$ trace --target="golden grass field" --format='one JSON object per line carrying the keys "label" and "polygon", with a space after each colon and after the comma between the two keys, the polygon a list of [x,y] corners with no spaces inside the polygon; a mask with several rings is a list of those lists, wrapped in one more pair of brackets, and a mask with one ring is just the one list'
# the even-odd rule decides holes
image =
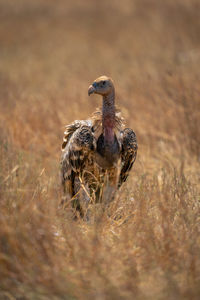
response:
{"label": "golden grass field", "polygon": [[[89,299],[101,300],[114,299],[158,300],[165,299],[200,299],[200,103],[200,4],[198,0],[168,0],[164,1],[148,0],[101,1],[91,0],[64,1],[26,0],[0,0],[0,193],[0,299],[6,300]],[[100,97],[87,95],[88,86],[94,79],[103,74],[111,76],[115,83],[117,100],[127,124],[136,132],[139,146],[137,159],[130,176],[107,211],[98,216],[99,207],[94,207],[93,218],[89,223],[81,219],[74,221],[58,208],[61,197],[59,174],[59,164],[64,126],[75,119],[86,119],[101,103]]]}

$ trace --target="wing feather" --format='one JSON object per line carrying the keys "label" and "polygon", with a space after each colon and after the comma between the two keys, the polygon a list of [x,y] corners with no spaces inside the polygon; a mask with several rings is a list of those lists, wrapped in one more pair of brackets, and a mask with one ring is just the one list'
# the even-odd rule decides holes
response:
{"label": "wing feather", "polygon": [[64,139],[62,146],[62,150],[63,152],[61,162],[61,174],[64,191],[68,193],[72,198],[76,194],[76,190],[74,186],[75,184],[75,180],[81,173],[90,154],[95,148],[95,140],[93,135],[92,128],[89,121],[76,121],[66,127]]}
{"label": "wing feather", "polygon": [[136,159],[138,146],[137,143],[136,135],[132,129],[128,128],[127,128],[122,131],[122,146],[121,155],[122,165],[119,180],[118,187],[120,187],[121,186],[123,182],[125,182],[134,163]]}

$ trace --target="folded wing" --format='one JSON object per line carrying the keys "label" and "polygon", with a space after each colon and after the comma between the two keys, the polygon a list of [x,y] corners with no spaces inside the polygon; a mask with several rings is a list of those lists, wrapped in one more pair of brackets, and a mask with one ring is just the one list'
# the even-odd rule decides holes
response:
{"label": "folded wing", "polygon": [[66,127],[64,139],[62,146],[62,150],[63,152],[61,162],[61,174],[62,182],[64,189],[65,193],[67,193],[72,198],[77,192],[76,184],[83,170],[89,156],[91,152],[93,152],[95,148],[95,141],[91,125],[86,121],[76,121]]}
{"label": "folded wing", "polygon": [[121,169],[119,181],[118,186],[119,187],[125,182],[134,163],[136,159],[138,146],[137,143],[136,135],[132,129],[128,128],[125,128],[121,133],[121,141],[122,145],[121,156]]}

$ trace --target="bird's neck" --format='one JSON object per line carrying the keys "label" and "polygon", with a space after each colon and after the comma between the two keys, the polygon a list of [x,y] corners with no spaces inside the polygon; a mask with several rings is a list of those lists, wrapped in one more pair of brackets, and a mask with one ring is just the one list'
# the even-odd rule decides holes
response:
{"label": "bird's neck", "polygon": [[114,141],[114,137],[115,119],[115,92],[114,87],[113,89],[108,95],[104,95],[103,98],[102,117],[102,122],[104,139],[106,143],[113,143]]}

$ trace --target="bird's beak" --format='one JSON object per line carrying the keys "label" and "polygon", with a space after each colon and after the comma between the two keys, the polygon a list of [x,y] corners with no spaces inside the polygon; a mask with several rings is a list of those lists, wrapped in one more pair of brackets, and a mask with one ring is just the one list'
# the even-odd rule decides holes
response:
{"label": "bird's beak", "polygon": [[88,89],[88,94],[89,96],[96,91],[95,87],[92,85],[90,85]]}

